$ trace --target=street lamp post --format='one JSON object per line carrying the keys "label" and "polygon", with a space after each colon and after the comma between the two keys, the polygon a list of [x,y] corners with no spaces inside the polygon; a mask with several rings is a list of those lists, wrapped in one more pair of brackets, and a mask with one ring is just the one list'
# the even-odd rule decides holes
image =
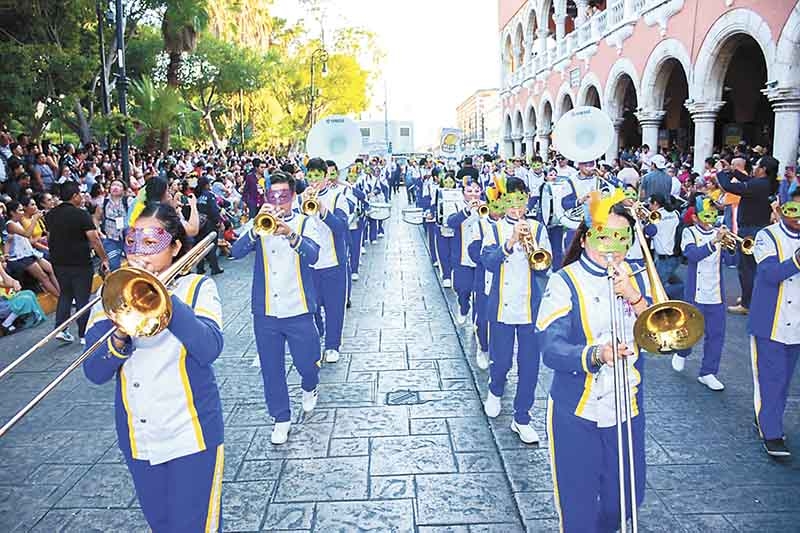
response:
{"label": "street lamp post", "polygon": [[[117,78],[119,96],[119,111],[121,115],[127,116],[127,90],[128,80],[126,75],[125,58],[124,33],[124,27],[123,4],[122,0],[116,0],[116,29],[117,51],[118,80]],[[124,131],[120,143],[120,147],[122,163],[122,169],[123,179],[126,184],[130,183],[129,139],[127,133]]]}
{"label": "street lamp post", "polygon": [[316,97],[315,80],[315,65],[318,60],[322,63],[322,73],[324,76],[327,72],[327,62],[329,57],[327,51],[323,48],[319,48],[312,52],[310,68],[310,108],[309,112],[310,122],[310,126],[313,127],[315,122],[315,101]]}

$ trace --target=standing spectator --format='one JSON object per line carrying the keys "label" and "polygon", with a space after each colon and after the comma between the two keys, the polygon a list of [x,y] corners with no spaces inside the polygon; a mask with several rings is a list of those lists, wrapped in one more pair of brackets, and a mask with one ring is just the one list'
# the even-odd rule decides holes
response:
{"label": "standing spectator", "polygon": [[[197,238],[201,240],[211,233],[217,231],[221,220],[220,213],[216,197],[209,189],[209,179],[204,176],[199,178],[195,192],[197,199],[197,207],[200,217],[200,231]],[[221,274],[225,270],[219,267],[217,254],[216,244],[206,257],[199,262],[197,274],[205,274],[205,262],[207,259],[211,269],[211,275]]]}
{"label": "standing spectator", "polygon": [[108,258],[110,270],[113,271],[119,269],[124,255],[124,232],[127,227],[128,200],[123,183],[118,180],[114,180],[109,187],[109,193],[98,206],[100,226],[104,236],[103,241],[103,247],[106,251]]}
{"label": "standing spectator", "polygon": [[[777,174],[779,165],[777,160],[769,155],[759,159],[751,177],[741,170],[732,167],[724,159],[717,162],[717,181],[724,191],[738,195],[740,199],[737,214],[738,231],[740,236],[754,236],[762,229],[770,224],[772,211],[770,197],[778,192]],[[756,266],[755,258],[751,255],[739,254],[739,277],[742,290],[741,303],[727,308],[729,312],[735,314],[748,314],[752,295]]]}
{"label": "standing spectator", "polygon": [[640,191],[641,199],[647,199],[656,194],[661,194],[665,198],[670,198],[672,190],[672,179],[665,171],[667,163],[663,155],[657,154],[651,158],[651,165],[652,169],[642,177]]}
{"label": "standing spectator", "polygon": [[[263,196],[259,191],[260,181],[264,176],[266,165],[260,158],[253,159],[253,170],[246,175],[244,186],[242,193],[242,198],[248,209],[250,219],[255,217],[263,202]],[[269,187],[265,184],[263,186],[265,190]]]}
{"label": "standing spectator", "polygon": [[34,167],[39,173],[41,177],[44,188],[44,190],[50,190],[53,184],[56,180],[54,170],[48,163],[46,154],[43,152],[37,155],[36,163]]}
{"label": "standing spectator", "polygon": [[[101,261],[101,269],[105,272],[109,271],[109,261],[92,217],[83,207],[84,199],[76,182],[68,181],[61,186],[60,195],[62,202],[47,214],[46,221],[49,232],[49,240],[50,256],[61,291],[58,301],[56,315],[56,327],[60,326],[69,316],[74,300],[78,308],[84,307],[89,301],[94,271],[90,252],[93,249]],[[85,314],[77,320],[79,337],[81,345],[85,345],[85,332],[89,316]],[[74,342],[74,337],[66,330],[57,335],[58,339],[64,342]]]}

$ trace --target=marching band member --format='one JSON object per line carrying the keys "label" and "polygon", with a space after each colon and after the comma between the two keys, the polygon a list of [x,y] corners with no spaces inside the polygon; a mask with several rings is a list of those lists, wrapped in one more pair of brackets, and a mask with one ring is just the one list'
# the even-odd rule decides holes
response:
{"label": "marching band member", "polygon": [[[221,531],[221,503],[223,460],[223,413],[212,365],[223,349],[221,306],[216,286],[212,280],[200,275],[191,274],[178,279],[171,293],[173,313],[167,328],[153,337],[131,337],[119,329],[83,363],[84,373],[92,383],[103,384],[116,375],[115,409],[118,444],[132,477],[140,505],[151,530],[169,532]],[[175,260],[189,249],[187,237],[177,213],[168,204],[152,203],[145,206],[126,234],[125,245],[129,265],[157,274],[166,271]],[[99,302],[90,316],[87,341],[91,346],[113,327]]]}
{"label": "marching band member", "polygon": [[800,352],[800,330],[794,320],[798,314],[797,307],[800,303],[800,189],[796,189],[789,195],[789,201],[780,206],[781,220],[759,231],[756,235],[754,255],[757,265],[751,312],[749,316],[749,332],[751,336],[751,355],[754,383],[754,402],[756,422],[766,452],[772,457],[787,457],[791,454],[784,441],[783,415],[786,408],[790,385]]}
{"label": "marching band member", "polygon": [[531,166],[528,172],[526,183],[530,192],[529,193],[528,212],[536,212],[538,208],[542,187],[545,181],[545,177],[542,160],[539,156],[534,156],[532,159]]}
{"label": "marching band member", "polygon": [[661,216],[660,220],[652,224],[657,228],[652,240],[652,245],[656,269],[666,291],[670,298],[675,299],[682,298],[684,286],[680,279],[674,275],[680,263],[680,257],[675,255],[676,233],[680,220],[676,211],[667,208],[668,201],[660,192],[649,197],[649,207],[651,211],[657,211]]}
{"label": "marching band member", "polygon": [[[641,245],[638,238],[638,235],[634,232],[632,245],[629,249],[626,255],[626,261],[636,269],[644,268],[644,257]],[[628,208],[632,208],[638,202],[639,194],[637,189],[633,186],[626,186],[623,188],[625,199],[622,204]],[[647,223],[643,228],[645,236],[650,239],[657,233],[657,229],[655,225],[651,223]]]}
{"label": "marching band member", "polygon": [[[349,233],[349,261],[351,277],[351,281],[359,281],[359,271],[362,248],[362,242],[365,225],[364,213],[366,212],[366,195],[363,189],[363,182],[357,172],[347,172],[347,184],[342,186],[345,192],[345,196],[350,204]],[[331,168],[338,176],[338,168],[334,161],[327,161],[330,179]],[[348,303],[350,299],[348,290]]]}
{"label": "marching band member", "polygon": [[[328,180],[324,179],[327,173],[327,164],[322,158],[312,158],[307,164],[310,187],[315,192],[319,207],[318,213],[313,217],[319,234],[319,258],[312,266],[314,283],[319,302],[316,312],[316,323],[319,329],[324,330],[325,340],[325,361],[331,363],[338,362],[346,305],[348,280],[347,265],[346,239],[349,233],[348,222],[349,207],[345,195],[340,192],[333,192]],[[323,320],[322,311],[323,307],[325,311]]]}
{"label": "marching band member", "polygon": [[506,184],[507,194],[504,198],[506,204],[505,217],[495,224],[493,239],[485,240],[482,248],[481,259],[487,271],[492,273],[492,285],[488,301],[489,335],[489,348],[491,360],[489,390],[483,407],[488,417],[494,418],[499,415],[508,372],[511,368],[515,339],[518,344],[517,356],[518,382],[514,404],[514,416],[511,427],[524,443],[531,444],[539,441],[539,436],[531,424],[530,410],[533,405],[538,376],[540,352],[534,322],[542,294],[540,289],[547,272],[533,270],[521,241],[529,236],[535,241],[535,248],[551,251],[547,233],[539,223],[524,219],[527,202],[527,189],[521,180],[510,178]]}
{"label": "marching band member", "polygon": [[[443,196],[444,190],[451,191],[455,188],[454,172],[447,170],[445,176],[437,193],[436,206],[437,219],[436,236],[436,248],[443,288],[452,288],[453,266],[453,252],[455,232],[447,224],[447,218],[450,214],[443,211],[449,208],[449,202],[446,202]],[[438,175],[440,171],[437,167],[434,171],[434,176]]]}
{"label": "marching band member", "polygon": [[[623,339],[618,340],[619,352],[631,370],[629,380],[632,393],[632,420],[637,506],[643,502],[645,485],[644,420],[641,378],[643,359],[638,357],[635,346],[623,341],[633,338],[634,316],[646,310],[649,300],[640,288],[647,286],[641,272],[632,278],[630,266],[623,260],[632,240],[633,219],[622,205],[615,205],[622,193],[604,199],[597,193],[592,195],[588,211],[565,257],[563,268],[550,277],[538,314],[536,329],[540,337],[544,364],[555,370],[548,400],[547,427],[555,501],[562,532],[615,532],[620,524],[619,481],[613,369],[611,306],[618,302],[610,296],[607,281],[608,256],[613,254],[612,267],[616,272],[614,287],[617,296],[625,300]],[[626,494],[627,513],[630,517],[631,496]]]}
{"label": "marching band member", "polygon": [[417,207],[423,209],[425,218],[424,225],[428,239],[429,253],[434,266],[438,266],[438,258],[436,250],[436,234],[437,230],[436,221],[436,206],[435,202],[439,185],[437,184],[429,166],[431,164],[427,161],[421,170],[422,180],[420,191],[417,200]]}
{"label": "marching band member", "polygon": [[271,438],[273,445],[287,442],[290,429],[290,402],[285,370],[285,349],[287,342],[295,366],[301,376],[302,406],[305,412],[313,410],[317,401],[320,358],[320,337],[314,322],[314,314],[317,308],[317,295],[311,266],[318,260],[320,248],[317,242],[318,228],[309,217],[292,210],[295,186],[294,178],[279,170],[271,175],[271,185],[267,193],[267,202],[262,207],[259,214],[270,214],[276,218],[276,229],[271,235],[256,235],[252,229],[240,237],[231,248],[232,258],[241,258],[255,250],[258,258],[254,263],[254,276],[252,288],[252,302],[253,324],[263,380],[267,407],[275,422]]}
{"label": "marching band member", "polygon": [[[387,201],[386,196],[386,189],[379,175],[377,177],[371,167],[366,167],[366,173],[367,175],[365,179],[366,186],[367,202],[385,203]],[[383,238],[383,222],[372,218],[368,218],[367,222],[368,228],[368,236],[367,240],[373,244],[377,244],[378,238]]]}
{"label": "marching band member", "polygon": [[[708,197],[697,197],[695,204],[695,212],[692,216],[693,226],[684,228],[681,239],[681,248],[688,261],[688,272],[685,286],[684,301],[691,303],[700,310],[705,320],[704,354],[700,371],[698,381],[713,391],[721,391],[725,386],[717,379],[724,340],[726,315],[723,297],[724,293],[720,244],[726,230],[722,228],[715,230],[714,225],[719,214],[717,209]],[[683,371],[686,359],[692,350],[686,350],[674,354],[672,358],[672,368],[678,372]]]}
{"label": "marching band member", "polygon": [[497,244],[494,240],[495,232],[494,227],[495,221],[503,217],[504,211],[496,197],[488,203],[489,211],[489,217],[480,217],[474,228],[473,239],[468,248],[470,257],[475,264],[474,289],[475,327],[476,336],[478,341],[478,349],[476,355],[476,363],[479,369],[486,370],[490,364],[489,351],[488,300],[493,281],[493,274],[485,269],[480,258],[483,243],[492,244]]}
{"label": "marching band member", "polygon": [[475,268],[476,264],[470,256],[468,246],[474,234],[474,229],[479,217],[477,211],[480,204],[481,189],[475,178],[464,177],[467,181],[463,191],[464,203],[458,206],[459,210],[448,217],[446,222],[448,227],[454,232],[451,260],[453,267],[454,288],[458,298],[459,310],[456,316],[457,325],[463,325],[470,316],[470,299],[474,286]]}

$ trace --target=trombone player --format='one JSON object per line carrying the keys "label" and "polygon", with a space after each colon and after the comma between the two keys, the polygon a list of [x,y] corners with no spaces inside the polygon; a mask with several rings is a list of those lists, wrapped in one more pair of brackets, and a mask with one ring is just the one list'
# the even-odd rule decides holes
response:
{"label": "trombone player", "polygon": [[253,228],[239,238],[231,248],[231,257],[239,259],[254,251],[258,258],[254,263],[252,294],[253,325],[264,385],[265,397],[268,410],[275,422],[271,438],[272,444],[284,444],[288,439],[291,415],[285,365],[285,349],[287,342],[295,366],[301,377],[302,409],[309,413],[316,405],[318,392],[320,355],[320,337],[314,322],[314,314],[317,309],[317,295],[313,281],[312,266],[319,258],[317,225],[306,215],[292,211],[295,195],[295,178],[281,171],[271,174],[271,184],[266,196],[266,200],[255,220]]}
{"label": "trombone player", "polygon": [[[624,482],[631,474],[631,465],[626,460],[620,476],[620,460],[631,448],[619,437],[620,431],[630,423],[637,506],[643,502],[645,482],[644,421],[641,375],[644,360],[638,356],[633,337],[634,317],[645,311],[650,303],[642,273],[631,275],[631,267],[623,260],[633,241],[634,219],[620,202],[624,196],[620,192],[609,198],[592,195],[586,214],[564,259],[564,267],[550,277],[536,317],[536,328],[545,365],[555,371],[548,398],[547,429],[556,506],[562,531],[572,533],[617,531],[623,521],[620,502],[626,502],[624,517],[632,516],[630,486]],[[630,394],[630,417],[617,418],[614,362],[628,365],[628,383]],[[624,319],[616,340],[612,333],[612,317],[616,308]],[[613,293],[605,281],[613,281]]]}

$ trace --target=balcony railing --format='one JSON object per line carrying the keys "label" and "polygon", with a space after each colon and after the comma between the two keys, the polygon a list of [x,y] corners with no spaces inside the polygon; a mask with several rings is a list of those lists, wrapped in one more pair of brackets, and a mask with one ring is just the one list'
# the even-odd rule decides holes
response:
{"label": "balcony railing", "polygon": [[[572,57],[575,53],[598,43],[606,37],[636,21],[645,13],[668,2],[668,0],[608,0],[608,6],[605,10],[597,12],[571,32],[555,42],[555,46],[548,38],[548,45],[542,53],[539,38],[528,41],[528,47],[538,51],[534,54],[528,55],[524,64],[515,69],[514,73],[506,73],[503,78],[503,88],[508,91],[520,85],[530,78],[550,70],[557,64]],[[632,14],[626,18],[626,2],[631,2],[629,8]]]}

